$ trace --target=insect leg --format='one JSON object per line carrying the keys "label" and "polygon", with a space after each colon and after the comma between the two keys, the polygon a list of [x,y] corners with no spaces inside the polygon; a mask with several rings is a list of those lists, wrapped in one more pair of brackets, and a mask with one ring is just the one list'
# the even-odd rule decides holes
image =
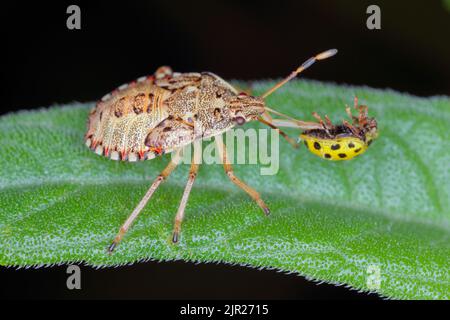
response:
{"label": "insect leg", "polygon": [[185,208],[187,204],[191,190],[197,175],[201,158],[201,154],[200,141],[197,141],[193,143],[194,150],[194,154],[192,158],[192,161],[188,179],[177,213],[175,218],[174,225],[172,240],[173,243],[177,243],[179,239],[179,235],[181,231],[181,226],[185,213]]}
{"label": "insect leg", "polygon": [[309,122],[297,120],[281,119],[272,119],[271,123],[276,126],[279,127],[298,128],[296,129],[306,130],[319,129],[323,129],[322,125],[316,122]]}
{"label": "insect leg", "polygon": [[119,230],[117,235],[108,249],[108,252],[111,253],[122,239],[123,237],[139,214],[145,206],[161,183],[165,180],[176,167],[178,164],[181,157],[181,149],[177,149],[174,156],[166,167],[158,176],[154,181],[150,187],[147,192],[133,211]]}
{"label": "insect leg", "polygon": [[[331,135],[329,131],[330,128],[325,123],[317,112],[313,112],[312,114],[314,118],[315,117],[318,121],[320,125],[321,125],[328,135],[328,136],[332,136]],[[331,121],[329,121],[330,123],[331,125]]]}
{"label": "insect leg", "polygon": [[[319,129],[323,129],[323,125],[319,123],[302,121],[281,113],[266,106],[267,111],[262,114],[263,119],[270,122],[275,125],[279,127],[289,127],[296,128],[304,130]],[[284,118],[285,119],[275,119],[270,116],[269,112],[275,114]]]}
{"label": "insect leg", "polygon": [[347,105],[346,106],[345,110],[348,116],[352,121],[353,123],[355,119],[356,118],[352,115],[350,107]]}
{"label": "insect leg", "polygon": [[334,127],[334,126],[331,121],[329,117],[326,115],[325,114],[326,124],[327,128],[329,128],[333,129]]}
{"label": "insect leg", "polygon": [[215,140],[219,154],[223,161],[223,166],[225,171],[227,175],[233,183],[243,190],[258,204],[266,215],[270,215],[270,210],[261,198],[258,192],[246,184],[235,176],[232,166],[229,162],[227,156],[226,147],[222,139],[222,135],[215,136]]}
{"label": "insect leg", "polygon": [[270,116],[269,112],[265,111],[261,116],[264,120],[271,122],[272,122],[272,118],[273,119],[271,115]]}
{"label": "insect leg", "polygon": [[261,118],[257,119],[261,122],[267,125],[273,129],[277,130],[278,133],[289,143],[295,148],[297,148],[299,147],[298,143],[294,142],[296,141],[290,137],[283,131],[269,121],[267,121],[261,117]]}

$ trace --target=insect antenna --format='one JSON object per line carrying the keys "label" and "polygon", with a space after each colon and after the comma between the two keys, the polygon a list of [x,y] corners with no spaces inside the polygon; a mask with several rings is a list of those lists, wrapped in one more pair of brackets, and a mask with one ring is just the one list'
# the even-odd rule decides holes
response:
{"label": "insect antenna", "polygon": [[337,49],[330,49],[319,54],[306,60],[302,65],[295,70],[288,76],[278,83],[273,87],[260,96],[264,99],[282,86],[294,78],[303,71],[310,67],[313,64],[317,61],[326,59],[333,56],[338,52]]}

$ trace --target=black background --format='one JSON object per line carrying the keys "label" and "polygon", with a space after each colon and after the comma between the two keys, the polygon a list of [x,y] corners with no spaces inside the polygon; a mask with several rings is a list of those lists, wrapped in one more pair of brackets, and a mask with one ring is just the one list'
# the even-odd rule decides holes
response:
{"label": "black background", "polygon": [[[327,81],[391,88],[421,96],[450,94],[450,12],[443,1],[260,1],[254,2],[222,1],[195,2],[191,1],[112,1],[2,2],[0,19],[1,27],[1,98],[0,113],[78,101],[94,101],[121,84],[152,72],[160,65],[170,65],[177,71],[211,71],[227,79],[260,79],[284,76],[309,56],[330,48],[339,48],[338,56],[309,69],[304,77]],[[87,267],[82,267],[83,291],[69,292],[65,286],[65,267],[29,270],[0,269],[1,295],[12,298],[91,298],[377,298],[340,287],[322,284],[318,286],[295,275],[220,265],[196,265],[179,262],[173,263],[150,262],[127,267],[97,271]],[[366,7],[374,3],[381,7],[382,30],[366,29]],[[79,4],[82,15],[82,30],[67,30],[66,25],[68,4]]]}
{"label": "black background", "polygon": [[[366,85],[383,88],[387,87],[420,95],[450,94],[450,13],[441,1],[341,1],[259,1],[255,2],[223,1],[196,2],[192,1],[112,1],[2,2],[1,13],[2,52],[7,54],[1,59],[2,93],[1,112],[19,109],[26,109],[74,101],[94,101],[121,84],[146,74],[151,74],[160,65],[169,65],[178,71],[211,71],[227,79],[258,79],[284,76],[309,56],[330,48],[339,48],[339,54],[334,58],[315,66],[306,72],[305,77],[335,82]],[[68,30],[66,26],[66,7],[72,3],[78,3],[82,12],[82,30]],[[382,29],[373,31],[366,28],[366,6],[376,3],[381,7]]]}

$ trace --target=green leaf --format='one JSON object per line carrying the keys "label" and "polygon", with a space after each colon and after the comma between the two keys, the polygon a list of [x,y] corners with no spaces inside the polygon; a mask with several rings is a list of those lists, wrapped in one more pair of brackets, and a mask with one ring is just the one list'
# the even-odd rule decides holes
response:
{"label": "green leaf", "polygon": [[[280,140],[280,169],[277,175],[261,177],[259,165],[235,165],[236,175],[259,191],[271,209],[271,217],[265,217],[257,206],[228,180],[220,165],[205,165],[201,167],[188,204],[180,244],[172,245],[170,241],[173,220],[187,179],[188,165],[181,165],[159,189],[113,255],[108,255],[105,250],[126,218],[144,194],[151,182],[168,161],[168,157],[137,163],[125,163],[108,160],[89,151],[82,142],[90,104],[74,104],[6,115],[0,118],[0,264],[6,266],[32,266],[81,261],[98,266],[121,265],[149,259],[168,260],[178,259],[203,262],[220,262],[276,269],[300,274],[310,279],[349,286],[362,291],[375,291],[386,297],[399,298],[449,299],[450,137],[450,101],[448,97],[420,98],[387,90],[333,85],[310,81],[294,81],[269,98],[267,102],[271,107],[300,119],[312,120],[311,111],[327,114],[335,121],[345,118],[344,105],[351,104],[355,93],[379,122],[380,136],[364,155],[347,162],[328,162],[312,155],[303,147],[295,151],[284,140]],[[255,92],[260,93],[274,83],[261,82],[254,85]],[[264,127],[258,123],[247,127]]]}

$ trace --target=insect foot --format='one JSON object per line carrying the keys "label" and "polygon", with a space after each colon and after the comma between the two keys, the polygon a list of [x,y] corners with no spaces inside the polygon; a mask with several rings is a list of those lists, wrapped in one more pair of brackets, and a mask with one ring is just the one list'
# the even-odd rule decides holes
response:
{"label": "insect foot", "polygon": [[109,247],[108,247],[107,251],[110,255],[112,253],[118,244],[121,240],[126,231],[122,228],[121,228],[118,234]]}

